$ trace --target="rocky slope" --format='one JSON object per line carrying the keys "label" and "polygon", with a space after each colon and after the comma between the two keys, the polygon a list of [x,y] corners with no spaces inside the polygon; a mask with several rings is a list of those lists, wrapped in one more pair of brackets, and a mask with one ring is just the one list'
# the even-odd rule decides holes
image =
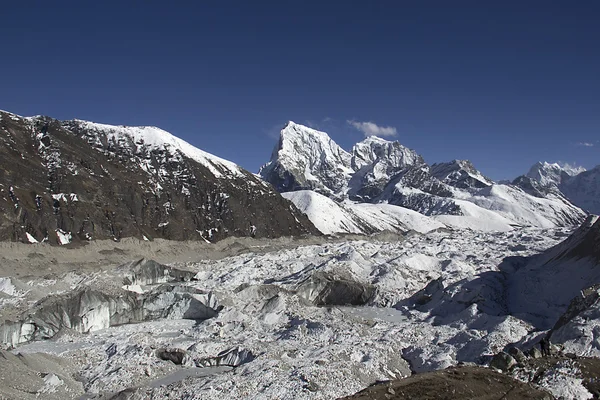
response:
{"label": "rocky slope", "polygon": [[317,232],[308,219],[290,203],[252,174],[232,163],[204,152],[160,129],[152,127],[130,127],[103,125],[77,120],[63,122],[44,117],[25,118],[0,111],[0,154],[3,164],[0,174],[0,239],[26,242],[47,241],[56,245],[107,238],[118,240],[124,237],[206,240],[215,241],[230,236],[246,236],[273,237]]}
{"label": "rocky slope", "polygon": [[404,379],[379,383],[363,390],[357,394],[343,398],[343,400],[392,400],[415,399],[426,400],[447,399],[494,400],[517,399],[522,400],[529,399],[550,400],[555,398],[549,392],[535,388],[527,384],[487,368],[475,367],[453,367],[445,370],[419,374]]}
{"label": "rocky slope", "polygon": [[[429,166],[420,155],[398,143],[375,137],[368,138],[354,146],[351,152],[344,151],[325,133],[290,122],[282,129],[278,146],[274,149],[271,161],[261,168],[260,175],[280,192],[312,190],[339,202],[369,203],[375,205],[385,204],[407,208],[428,216],[443,216],[443,222],[454,227],[467,227],[475,229],[510,230],[512,225],[527,225],[543,227],[577,225],[586,214],[571,203],[558,191],[540,194],[533,190],[524,190],[516,185],[496,184],[482,174],[467,160],[458,160]],[[321,213],[317,213],[316,207],[311,207],[311,220],[316,224],[328,218],[325,214],[330,207],[324,207]],[[338,232],[354,232],[353,224],[340,224]],[[352,211],[348,211],[349,215],[340,219],[347,220],[357,220]],[[391,230],[402,231],[403,225],[399,224]],[[292,201],[298,200],[303,196],[292,196]],[[365,233],[370,232],[370,227],[365,225]]]}

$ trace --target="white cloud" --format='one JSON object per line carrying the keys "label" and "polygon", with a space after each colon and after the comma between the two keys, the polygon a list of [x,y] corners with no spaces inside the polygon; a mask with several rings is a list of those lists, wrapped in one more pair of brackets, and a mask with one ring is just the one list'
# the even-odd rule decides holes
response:
{"label": "white cloud", "polygon": [[347,123],[363,133],[365,137],[372,136],[389,137],[397,135],[397,128],[389,126],[387,127],[379,126],[373,122],[360,122],[352,120],[348,120]]}
{"label": "white cloud", "polygon": [[587,142],[580,142],[576,144],[579,146],[590,147],[592,147],[596,144],[588,142]]}

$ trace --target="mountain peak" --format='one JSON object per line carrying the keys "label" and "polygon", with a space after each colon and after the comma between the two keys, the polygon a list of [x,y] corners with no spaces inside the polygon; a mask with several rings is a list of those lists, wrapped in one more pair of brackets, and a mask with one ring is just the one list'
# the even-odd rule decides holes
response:
{"label": "mountain peak", "polygon": [[189,158],[205,166],[217,177],[228,175],[243,176],[240,167],[234,163],[211,154],[197,148],[185,141],[160,128],[152,126],[137,126],[111,125],[92,122],[77,119],[61,122],[62,127],[79,132],[85,132],[88,140],[94,140],[99,145],[104,140],[117,144],[121,147],[134,147],[145,146],[149,149],[165,149],[171,152],[179,152]]}
{"label": "mountain peak", "polygon": [[443,182],[456,187],[466,189],[480,189],[492,185],[493,181],[485,176],[479,171],[474,166],[469,160],[462,160],[457,159],[444,163],[436,163],[431,166],[431,174]]}
{"label": "mountain peak", "polygon": [[303,189],[315,190],[328,195],[340,191],[345,185],[352,171],[350,167],[351,156],[331,139],[327,133],[289,121],[281,130],[279,142],[272,153],[271,160],[260,169],[259,173],[264,179],[272,184],[281,192]]}
{"label": "mountain peak", "polygon": [[535,180],[544,186],[559,186],[569,178],[579,174],[587,170],[582,167],[578,167],[563,163],[551,163],[544,161],[542,162],[538,162],[532,166],[526,176]]}

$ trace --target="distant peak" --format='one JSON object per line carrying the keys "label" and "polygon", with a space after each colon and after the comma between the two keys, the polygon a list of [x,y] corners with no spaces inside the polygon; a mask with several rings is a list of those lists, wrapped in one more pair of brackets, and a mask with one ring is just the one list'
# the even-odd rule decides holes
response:
{"label": "distant peak", "polygon": [[570,176],[573,176],[585,171],[587,170],[583,167],[569,164],[570,163],[556,162],[552,163],[545,161],[539,161],[531,167],[529,173],[526,175],[539,181],[540,175],[546,175],[551,172],[558,173],[563,172]]}
{"label": "distant peak", "polygon": [[363,142],[372,142],[387,143],[391,143],[394,141],[390,141],[374,135],[371,135],[364,139]]}

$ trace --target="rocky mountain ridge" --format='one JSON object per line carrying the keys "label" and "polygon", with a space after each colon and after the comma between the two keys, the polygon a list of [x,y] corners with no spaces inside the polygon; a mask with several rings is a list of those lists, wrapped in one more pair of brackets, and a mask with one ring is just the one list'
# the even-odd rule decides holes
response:
{"label": "rocky mountain ridge", "polygon": [[275,237],[285,235],[298,235],[318,232],[303,214],[266,184],[235,164],[202,151],[158,128],[113,126],[75,120],[62,122],[46,117],[26,118],[0,111],[0,154],[4,165],[0,172],[0,239],[27,242],[47,241],[54,244],[65,244],[96,239],[118,239],[131,236],[146,240],[157,238],[216,241],[229,236],[244,236]]}

